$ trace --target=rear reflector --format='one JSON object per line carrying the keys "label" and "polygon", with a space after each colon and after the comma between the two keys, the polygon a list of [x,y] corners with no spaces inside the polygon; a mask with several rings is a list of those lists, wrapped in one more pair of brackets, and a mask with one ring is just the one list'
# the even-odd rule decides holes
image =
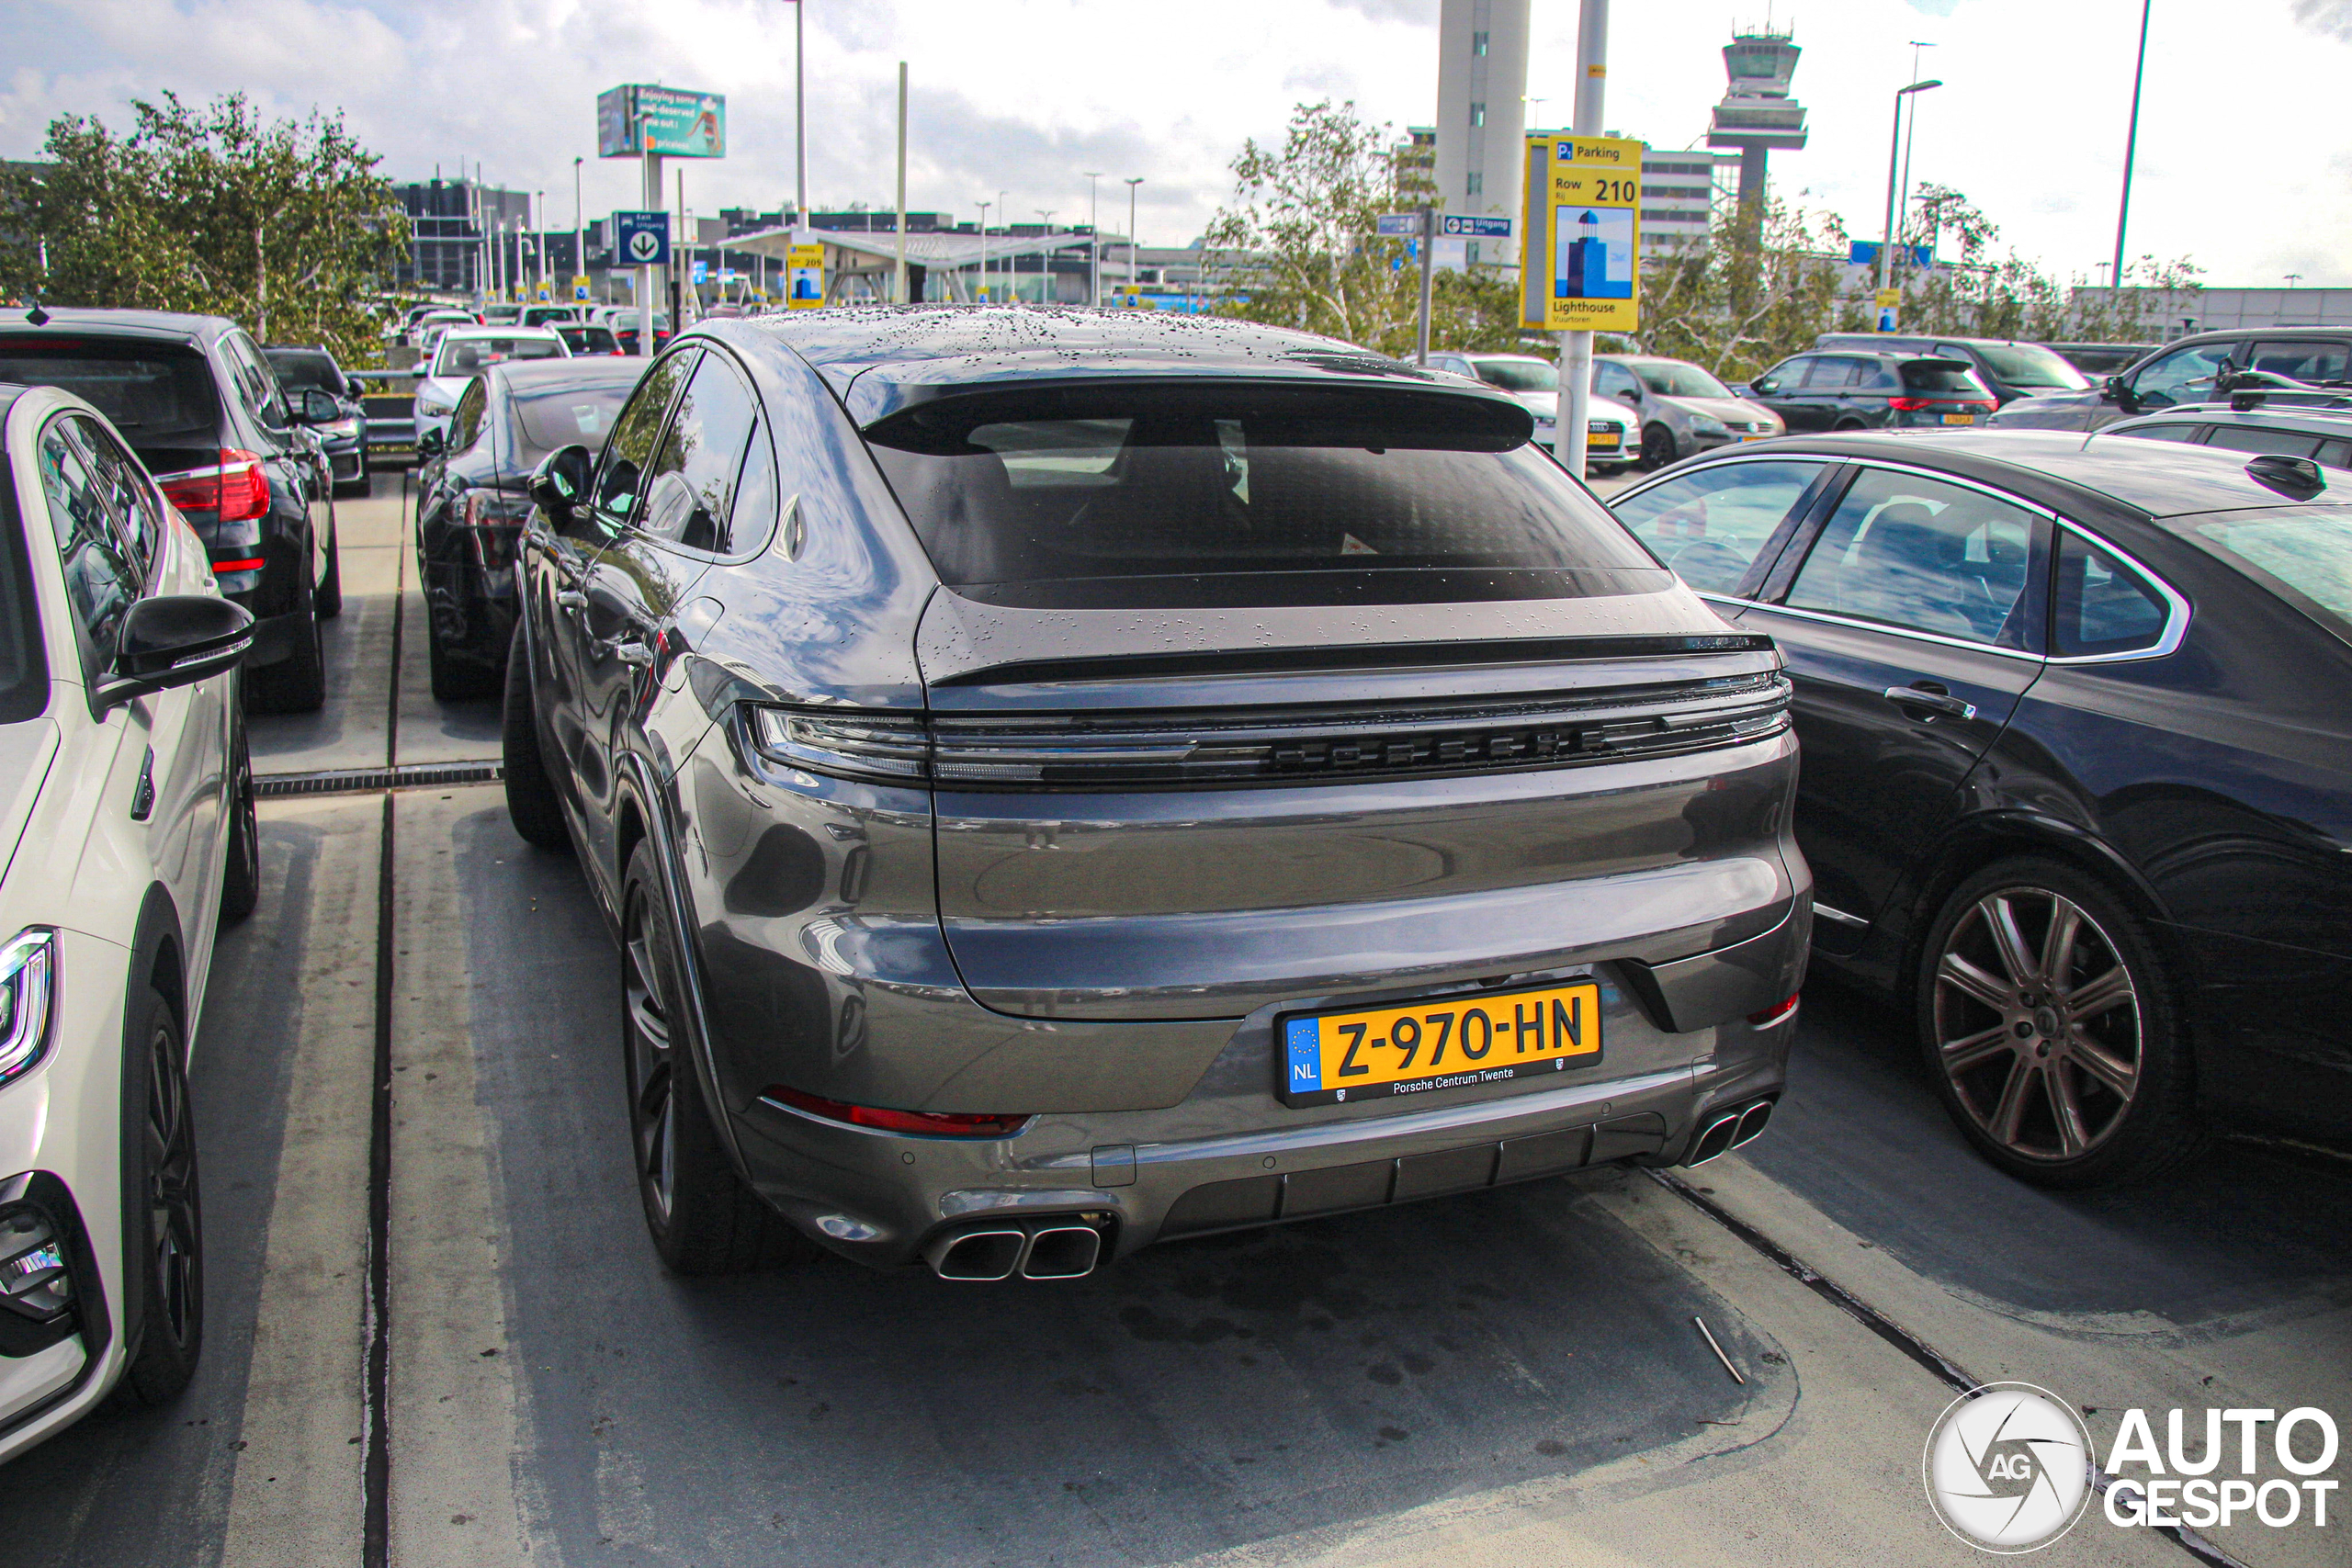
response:
{"label": "rear reflector", "polygon": [[265,558],[254,557],[247,558],[217,559],[211,562],[211,569],[216,574],[263,570],[266,565]]}
{"label": "rear reflector", "polygon": [[1800,1002],[1800,996],[1792,993],[1781,1002],[1770,1008],[1748,1015],[1747,1021],[1752,1026],[1762,1027],[1773,1025],[1785,1021],[1797,1011]]}
{"label": "rear reflector", "polygon": [[1027,1114],[923,1113],[892,1109],[859,1106],[821,1098],[780,1086],[770,1086],[762,1093],[764,1100],[829,1120],[884,1131],[922,1135],[975,1138],[1001,1138],[1016,1134],[1032,1118]]}

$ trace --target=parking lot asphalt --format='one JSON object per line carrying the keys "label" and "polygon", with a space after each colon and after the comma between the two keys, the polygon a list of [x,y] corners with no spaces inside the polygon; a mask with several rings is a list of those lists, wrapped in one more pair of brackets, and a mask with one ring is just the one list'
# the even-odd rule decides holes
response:
{"label": "parking lot asphalt", "polygon": [[[1808,989],[1788,1095],[1764,1140],[1668,1183],[1624,1168],[1152,1250],[1073,1284],[978,1286],[832,1263],[729,1281],[667,1277],[645,1241],[627,1156],[614,950],[572,861],[526,847],[487,785],[266,800],[261,911],[222,937],[193,1074],[205,1168],[210,1342],[195,1386],[170,1410],[102,1413],[0,1472],[0,1537],[10,1566],[364,1563],[372,1516],[393,1564],[1940,1563],[1973,1559],[1929,1514],[1918,1483],[1921,1443],[1953,1392],[1928,1362],[2045,1385],[2085,1408],[2103,1450],[2125,1406],[2352,1407],[2352,1167],[2298,1150],[2233,1141],[2156,1187],[2063,1197],[2017,1186],[1972,1157],[1942,1116],[1888,1009],[1825,986]],[[255,721],[255,769],[266,774],[495,755],[488,705],[437,711],[426,693],[398,479],[342,512],[349,609],[331,637],[336,696],[322,719]],[[2199,1561],[2174,1540],[2108,1525],[2095,1511],[2037,1562],[2174,1564]],[[2207,1534],[2253,1568],[2343,1563],[2342,1532],[2240,1526]],[[368,1312],[372,1200],[387,1251],[388,1314]],[[1876,1329],[1783,1264],[1791,1257],[1880,1314]],[[380,1046],[390,1088],[381,1150],[371,1145],[371,1076]],[[385,1404],[368,1404],[370,1349],[386,1357]],[[1691,1320],[1699,1318],[1747,1381],[1735,1383]]]}

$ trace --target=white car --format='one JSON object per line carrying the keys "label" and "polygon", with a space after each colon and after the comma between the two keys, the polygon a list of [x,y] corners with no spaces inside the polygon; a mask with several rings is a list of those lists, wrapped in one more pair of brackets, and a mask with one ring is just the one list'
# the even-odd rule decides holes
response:
{"label": "white car", "polygon": [[424,440],[428,431],[445,436],[447,421],[467,384],[489,366],[508,361],[572,357],[560,335],[548,327],[453,327],[434,344],[417,384],[414,414],[418,439]]}
{"label": "white car", "polygon": [[[1430,368],[1484,382],[1510,395],[1528,408],[1536,420],[1535,443],[1547,448],[1553,446],[1556,425],[1557,370],[1553,362],[1534,355],[1492,353],[1433,353],[1429,360]],[[1638,460],[1640,419],[1633,409],[1612,399],[1594,394],[1588,400],[1588,469],[1599,473],[1619,473]]]}
{"label": "white car", "polygon": [[0,557],[0,1462],[72,1423],[118,1389],[140,1404],[163,1404],[184,1388],[201,1351],[204,1319],[200,1201],[186,1073],[220,920],[250,913],[258,894],[257,832],[235,668],[252,641],[253,617],[217,591],[203,544],[91,405],[55,389],[0,388],[0,483],[11,502]]}

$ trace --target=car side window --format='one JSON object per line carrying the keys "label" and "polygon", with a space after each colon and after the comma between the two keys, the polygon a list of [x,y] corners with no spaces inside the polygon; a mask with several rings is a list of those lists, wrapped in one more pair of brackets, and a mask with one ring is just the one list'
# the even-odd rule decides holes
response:
{"label": "car side window", "polygon": [[1640,390],[1634,376],[1623,366],[1611,363],[1600,367],[1598,389],[1602,396],[1631,401],[1638,400]]}
{"label": "car side window", "polygon": [[2135,438],[2187,443],[2199,440],[2204,432],[2212,427],[2184,423],[2170,423],[2123,429],[2113,429],[2107,434]]}
{"label": "car side window", "polygon": [[684,389],[658,454],[646,474],[643,504],[634,525],[643,533],[700,551],[724,554],[728,525],[747,449],[758,414],[758,402],[740,372],[718,353],[706,351]]}
{"label": "car side window", "polygon": [[2352,443],[2342,440],[2330,440],[2322,443],[2315,460],[2324,466],[2340,468],[2352,468]]}
{"label": "car side window", "polygon": [[90,422],[76,417],[69,423],[87,452],[126,547],[143,581],[152,574],[165,526],[160,502],[143,468],[111,436]]}
{"label": "car side window", "polygon": [[487,400],[485,381],[478,378],[469,383],[452,412],[447,447],[452,453],[471,449],[482,434]]}
{"label": "car side window", "polygon": [[1823,469],[1818,461],[1724,462],[1672,479],[1621,501],[1613,508],[1620,520],[1691,588],[1704,592],[1727,593],[1735,591],[1765,545]]}
{"label": "car side window", "polygon": [[2136,651],[2152,647],[2160,639],[2169,617],[2169,606],[2156,590],[2112,555],[2072,533],[2062,533],[2055,556],[2052,652],[2061,656],[2086,656]]}
{"label": "car side window", "polygon": [[781,516],[780,486],[769,422],[763,417],[752,428],[720,553],[730,556],[748,555],[764,546]]}
{"label": "car side window", "polygon": [[1995,645],[2017,641],[2016,615],[2037,552],[2047,550],[2047,523],[2036,514],[1975,490],[1883,469],[1864,468],[1817,537],[1785,598],[1788,605]]}
{"label": "car side window", "polygon": [[2178,349],[2152,362],[2132,381],[2132,391],[2143,407],[2157,408],[2211,400],[2222,362],[2234,352],[2243,352],[2243,344],[2218,343]]}
{"label": "car side window", "polygon": [[1872,362],[1852,356],[1826,356],[1815,361],[1806,385],[1808,390],[1835,389],[1867,384],[1872,366]]}
{"label": "car side window", "polygon": [[2312,457],[2317,449],[2322,438],[2306,433],[2246,425],[2217,424],[2211,427],[2206,442],[2209,446],[2249,453]]}
{"label": "car side window", "polygon": [[70,418],[59,418],[46,427],[39,439],[39,466],[56,547],[62,563],[69,610],[74,620],[85,682],[95,687],[110,665],[124,615],[138,596],[141,579],[123,547],[106,502],[105,487],[83,444],[74,438]]}
{"label": "car side window", "polygon": [[222,340],[222,350],[231,361],[232,372],[244,402],[256,418],[273,430],[282,430],[289,424],[288,413],[280,385],[259,353],[243,335],[232,335]]}
{"label": "car side window", "polygon": [[1809,361],[1803,358],[1794,358],[1782,363],[1748,383],[1752,391],[1768,395],[1790,391],[1801,387]]}
{"label": "car side window", "polygon": [[690,349],[659,358],[648,371],[616,421],[607,440],[594,492],[594,514],[607,527],[616,531],[631,525],[639,510],[647,468],[650,465],[672,398],[691,370],[700,351]]}
{"label": "car side window", "polygon": [[2321,341],[2262,341],[2256,344],[2247,356],[2252,368],[2298,380],[2313,383],[2342,383],[2352,378],[2352,367],[2346,364],[2352,354],[2344,344]]}

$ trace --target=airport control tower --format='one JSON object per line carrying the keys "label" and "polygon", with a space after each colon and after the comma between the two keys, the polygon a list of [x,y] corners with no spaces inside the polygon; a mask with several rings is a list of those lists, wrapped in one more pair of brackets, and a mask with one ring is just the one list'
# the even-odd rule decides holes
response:
{"label": "airport control tower", "polygon": [[1723,51],[1730,86],[1713,112],[1707,142],[1711,147],[1737,149],[1741,154],[1738,198],[1744,214],[1754,204],[1758,216],[1765,193],[1769,151],[1804,149],[1807,139],[1806,110],[1790,96],[1790,84],[1801,52],[1792,40],[1793,28],[1776,30],[1769,23],[1758,30],[1737,32]]}

